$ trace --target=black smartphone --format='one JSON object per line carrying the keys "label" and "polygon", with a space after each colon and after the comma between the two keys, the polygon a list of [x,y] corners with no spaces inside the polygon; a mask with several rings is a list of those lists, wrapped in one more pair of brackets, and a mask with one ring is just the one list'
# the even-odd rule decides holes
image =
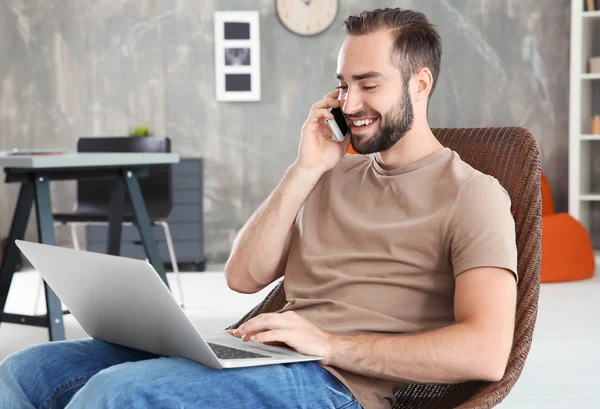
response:
{"label": "black smartphone", "polygon": [[333,133],[333,139],[339,142],[342,142],[348,134],[349,130],[346,120],[341,109],[342,108],[331,108],[330,111],[334,116],[334,120],[325,119],[331,129]]}

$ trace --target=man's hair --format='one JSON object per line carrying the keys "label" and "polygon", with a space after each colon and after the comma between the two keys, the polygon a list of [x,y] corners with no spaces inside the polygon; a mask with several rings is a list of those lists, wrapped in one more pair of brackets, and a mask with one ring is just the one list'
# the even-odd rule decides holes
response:
{"label": "man's hair", "polygon": [[416,11],[397,8],[386,8],[369,11],[364,11],[359,14],[348,17],[344,22],[346,34],[355,36],[369,34],[381,30],[393,30],[394,44],[391,58],[393,64],[397,65],[404,81],[408,81],[410,77],[424,67],[430,68],[433,78],[432,88],[429,97],[433,93],[439,76],[442,50],[441,38],[434,25],[430,23],[424,14]]}

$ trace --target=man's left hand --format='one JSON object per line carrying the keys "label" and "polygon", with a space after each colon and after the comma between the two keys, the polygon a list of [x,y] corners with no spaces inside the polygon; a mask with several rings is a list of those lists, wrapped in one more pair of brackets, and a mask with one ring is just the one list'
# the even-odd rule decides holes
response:
{"label": "man's left hand", "polygon": [[247,321],[236,330],[232,332],[234,336],[240,338],[245,342],[249,341],[268,344],[271,343],[281,342],[286,344],[300,353],[308,355],[321,356],[325,358],[320,363],[327,365],[330,355],[332,338],[332,334],[326,332],[317,327],[304,318],[292,311],[281,313],[270,313],[262,314]]}

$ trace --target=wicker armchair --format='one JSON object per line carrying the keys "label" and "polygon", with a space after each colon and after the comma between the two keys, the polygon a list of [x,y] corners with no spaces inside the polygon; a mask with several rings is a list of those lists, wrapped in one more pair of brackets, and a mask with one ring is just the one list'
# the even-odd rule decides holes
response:
{"label": "wicker armchair", "polygon": [[[540,277],[541,253],[541,194],[540,187],[541,175],[540,156],[536,140],[527,129],[515,127],[506,128],[432,129],[440,142],[458,153],[462,159],[475,168],[498,179],[508,192],[512,201],[512,213],[516,223],[516,233],[518,253],[518,273],[519,277],[514,341],[504,378],[498,382],[470,382],[457,384],[437,385],[414,384],[396,393],[398,399],[395,409],[406,408],[453,408],[468,409],[491,408],[503,400],[516,382],[521,373],[530,348],[537,312]],[[247,320],[262,313],[277,311],[285,305],[286,301],[282,280],[264,301],[229,328],[236,328]]]}

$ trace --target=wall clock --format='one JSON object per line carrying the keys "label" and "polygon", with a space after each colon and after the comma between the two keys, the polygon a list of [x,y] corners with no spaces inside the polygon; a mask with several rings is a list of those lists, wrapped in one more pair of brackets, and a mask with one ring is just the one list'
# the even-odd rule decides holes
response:
{"label": "wall clock", "polygon": [[339,0],[275,0],[276,14],[284,26],[290,31],[296,34],[304,36],[312,36],[320,33],[326,30],[334,21],[339,9]]}

